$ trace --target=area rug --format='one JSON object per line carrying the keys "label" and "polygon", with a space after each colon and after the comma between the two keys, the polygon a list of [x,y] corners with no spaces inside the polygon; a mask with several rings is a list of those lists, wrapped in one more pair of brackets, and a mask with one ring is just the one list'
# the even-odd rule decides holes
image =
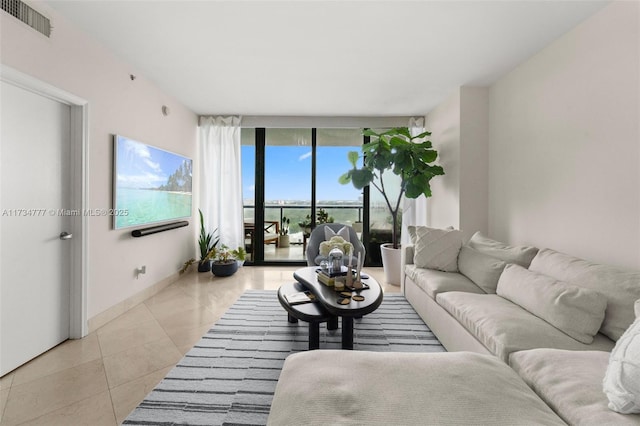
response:
{"label": "area rug", "polygon": [[[223,316],[148,395],[122,424],[131,425],[262,425],[266,423],[278,378],[285,358],[291,354],[308,349],[308,324],[303,322],[292,324],[287,322],[287,314],[280,305],[275,291],[250,290],[244,293]],[[374,312],[354,321],[354,350],[414,352],[441,352],[445,350],[422,320],[402,295],[386,294],[380,307]],[[323,323],[320,330],[320,349],[341,349],[341,330],[329,331]]]}

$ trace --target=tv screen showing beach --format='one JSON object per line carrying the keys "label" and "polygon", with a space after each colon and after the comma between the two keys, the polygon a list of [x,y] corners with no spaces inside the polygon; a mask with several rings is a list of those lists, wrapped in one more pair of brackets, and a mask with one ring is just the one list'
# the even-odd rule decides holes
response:
{"label": "tv screen showing beach", "polygon": [[114,139],[114,228],[117,229],[169,221],[192,216],[192,159],[132,140],[117,134]]}

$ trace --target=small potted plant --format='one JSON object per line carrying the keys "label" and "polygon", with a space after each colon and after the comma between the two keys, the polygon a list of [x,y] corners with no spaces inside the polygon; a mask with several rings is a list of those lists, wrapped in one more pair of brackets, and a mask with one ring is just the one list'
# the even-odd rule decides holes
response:
{"label": "small potted plant", "polygon": [[[238,250],[233,250],[224,244],[219,248],[213,247],[211,251],[208,253],[207,258],[212,260],[211,265],[211,270],[212,274],[218,277],[225,277],[233,275],[238,269],[239,265],[237,260],[240,254]],[[244,254],[244,249],[241,250]]]}
{"label": "small potted plant", "polygon": [[[211,251],[219,242],[219,237],[213,241],[213,237],[217,230],[217,228],[212,234],[205,231],[204,220],[202,212],[199,208],[200,224],[200,234],[198,240],[198,245],[200,252],[200,259],[198,262],[198,272],[206,272],[210,271],[210,267],[211,261],[208,255]],[[196,258],[191,258],[185,262],[179,272],[182,274],[188,270],[192,264],[196,263]]]}
{"label": "small potted plant", "polygon": [[290,219],[283,215],[279,232],[279,237],[278,246],[284,248],[289,247],[290,245],[289,227]]}
{"label": "small potted plant", "polygon": [[198,244],[200,252],[200,260],[198,263],[198,272],[206,272],[210,271],[210,261],[207,257],[208,253],[219,243],[219,239],[213,240],[213,236],[216,231],[212,233],[206,232],[204,224],[203,212],[199,209],[200,223],[200,233],[198,241]]}
{"label": "small potted plant", "polygon": [[303,233],[308,238],[311,232],[311,217],[310,215],[306,215],[305,219],[301,222],[298,223]]}

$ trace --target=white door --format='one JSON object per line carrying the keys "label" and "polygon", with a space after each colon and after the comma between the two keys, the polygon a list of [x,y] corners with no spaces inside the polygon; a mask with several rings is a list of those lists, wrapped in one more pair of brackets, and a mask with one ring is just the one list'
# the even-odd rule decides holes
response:
{"label": "white door", "polygon": [[63,209],[70,207],[70,106],[1,81],[0,92],[0,235],[0,377],[68,338],[70,323],[70,240],[60,238],[63,232],[71,233],[70,218]]}

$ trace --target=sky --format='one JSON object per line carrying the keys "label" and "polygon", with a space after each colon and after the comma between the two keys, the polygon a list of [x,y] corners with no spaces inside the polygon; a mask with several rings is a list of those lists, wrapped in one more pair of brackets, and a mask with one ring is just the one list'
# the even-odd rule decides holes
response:
{"label": "sky", "polygon": [[161,185],[166,184],[169,177],[174,172],[180,167],[184,160],[190,160],[185,157],[144,144],[121,136],[116,136],[117,150],[117,164],[116,168],[117,180],[117,186],[125,188],[156,188]]}
{"label": "sky", "polygon": [[[265,201],[311,200],[311,146],[266,146],[265,178]],[[354,146],[338,147],[317,146],[317,201],[340,200],[357,201],[361,193],[350,184],[342,185],[338,182],[338,178],[352,167],[347,158],[347,152],[356,150]],[[242,145],[243,199],[253,199],[255,187],[255,146]]]}

